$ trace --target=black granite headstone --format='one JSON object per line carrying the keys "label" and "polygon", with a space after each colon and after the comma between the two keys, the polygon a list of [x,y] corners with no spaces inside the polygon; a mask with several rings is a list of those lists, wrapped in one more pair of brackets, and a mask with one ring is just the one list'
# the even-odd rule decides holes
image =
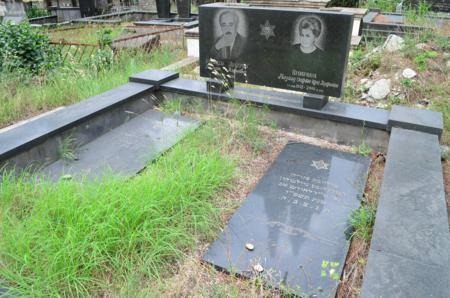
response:
{"label": "black granite headstone", "polygon": [[211,61],[233,72],[234,81],[301,91],[313,94],[338,97],[342,95],[344,77],[350,46],[353,18],[352,14],[303,9],[254,7],[220,4],[219,3],[200,6],[200,75],[206,77],[212,77],[212,71],[207,67]]}
{"label": "black granite headstone", "polygon": [[170,18],[170,0],[156,0],[156,4],[157,8],[158,18]]}
{"label": "black granite headstone", "polygon": [[[258,184],[233,216],[219,238],[209,248],[204,256],[204,260],[225,270],[246,276],[255,275],[258,270],[264,269],[261,275],[270,286],[279,287],[283,285],[299,294],[315,294],[319,297],[334,297],[337,283],[341,273],[348,249],[348,240],[349,227],[347,223],[350,215],[360,204],[371,159],[366,157],[322,148],[302,143],[291,143],[286,146]],[[253,251],[247,248],[246,243],[254,246]]]}
{"label": "black granite headstone", "polygon": [[190,18],[191,6],[191,0],[177,0],[176,3],[177,3],[177,7],[178,17],[182,19],[188,19]]}

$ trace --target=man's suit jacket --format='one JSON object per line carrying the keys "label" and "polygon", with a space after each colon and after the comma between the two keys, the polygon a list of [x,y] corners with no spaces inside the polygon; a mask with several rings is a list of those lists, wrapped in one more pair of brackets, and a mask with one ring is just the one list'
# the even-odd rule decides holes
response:
{"label": "man's suit jacket", "polygon": [[239,58],[243,52],[244,50],[245,42],[244,37],[243,37],[238,33],[237,32],[233,46],[229,54],[228,52],[226,48],[227,47],[219,48],[221,49],[216,49],[215,45],[224,37],[222,36],[221,36],[215,40],[210,52],[210,57],[215,59],[222,60],[235,60]]}

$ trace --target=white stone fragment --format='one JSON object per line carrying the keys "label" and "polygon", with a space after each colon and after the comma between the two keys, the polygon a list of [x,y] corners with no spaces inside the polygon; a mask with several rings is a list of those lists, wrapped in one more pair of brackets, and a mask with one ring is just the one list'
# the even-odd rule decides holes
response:
{"label": "white stone fragment", "polygon": [[391,84],[391,80],[389,79],[381,79],[377,81],[376,81],[373,85],[369,90],[368,95],[373,98],[377,100],[384,99],[390,92]]}
{"label": "white stone fragment", "polygon": [[407,68],[403,70],[402,75],[404,78],[411,79],[417,76],[417,73],[413,70],[409,68]]}
{"label": "white stone fragment", "polygon": [[404,47],[404,40],[403,38],[393,34],[392,34],[388,36],[385,42],[382,47],[384,51],[391,53],[400,50]]}

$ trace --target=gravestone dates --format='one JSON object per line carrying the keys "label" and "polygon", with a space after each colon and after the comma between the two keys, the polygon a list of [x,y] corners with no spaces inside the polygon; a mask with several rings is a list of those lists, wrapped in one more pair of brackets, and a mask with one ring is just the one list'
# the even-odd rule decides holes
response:
{"label": "gravestone dates", "polygon": [[[299,143],[291,143],[286,146],[253,191],[248,196],[242,205],[233,216],[219,238],[209,248],[203,259],[223,269],[247,276],[254,274],[254,266],[259,263],[264,269],[262,276],[271,286],[277,287],[282,284],[299,293],[315,294],[321,297],[334,297],[337,283],[329,274],[331,269],[335,270],[335,276],[339,277],[344,263],[348,248],[346,237],[349,230],[347,222],[351,212],[359,207],[371,159],[353,154],[324,149],[315,146]],[[255,246],[252,251],[246,249],[247,242]],[[324,278],[322,270],[327,274]]]}
{"label": "gravestone dates", "polygon": [[214,69],[227,68],[236,81],[253,84],[289,89],[314,94],[339,97],[342,93],[344,77],[350,45],[353,19],[352,14],[331,12],[323,12],[315,10],[252,7],[218,4],[208,4],[200,7],[200,75],[206,77],[215,77],[208,65],[213,64]]}

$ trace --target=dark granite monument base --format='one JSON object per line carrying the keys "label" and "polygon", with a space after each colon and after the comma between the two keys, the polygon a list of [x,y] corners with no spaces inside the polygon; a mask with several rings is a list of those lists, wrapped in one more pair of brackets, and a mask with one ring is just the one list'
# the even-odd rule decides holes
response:
{"label": "dark granite monument base", "polygon": [[182,26],[184,28],[190,28],[197,27],[199,23],[197,19],[192,20],[188,20],[175,18],[170,18],[172,19],[155,19],[147,21],[144,21],[134,22],[134,25],[141,26],[173,26],[178,27]]}
{"label": "dark granite monument base", "polygon": [[210,79],[209,78],[206,82],[207,86],[207,90],[208,92],[219,93],[224,93],[230,90],[234,87],[234,83],[231,81],[227,83],[224,82],[220,80]]}
{"label": "dark granite monument base", "polygon": [[317,95],[313,94],[305,94],[303,98],[303,106],[304,108],[315,109],[319,110],[323,108],[328,102],[328,96]]}

